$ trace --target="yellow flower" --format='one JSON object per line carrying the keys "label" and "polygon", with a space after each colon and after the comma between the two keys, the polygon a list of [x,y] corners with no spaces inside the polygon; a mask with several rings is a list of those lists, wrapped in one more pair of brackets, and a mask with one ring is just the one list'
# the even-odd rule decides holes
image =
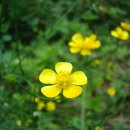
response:
{"label": "yellow flower", "polygon": [[100,47],[100,41],[98,40],[96,40],[96,36],[97,35],[93,34],[88,37],[83,38],[81,34],[78,33],[76,34],[72,37],[72,41],[70,42],[69,43],[70,48],[70,52],[74,54],[77,53],[79,53],[84,56],[87,55],[91,55],[91,50],[95,49]]}
{"label": "yellow flower", "polygon": [[50,101],[46,103],[46,107],[47,111],[54,111],[56,108],[56,104],[54,102]]}
{"label": "yellow flower", "polygon": [[98,126],[94,129],[97,130],[104,130],[103,127],[100,127]]}
{"label": "yellow flower", "polygon": [[37,105],[37,109],[40,110],[41,110],[45,107],[45,103],[41,101],[39,101]]}
{"label": "yellow flower", "polygon": [[129,31],[130,31],[130,24],[126,22],[121,22],[121,27],[126,30]]}
{"label": "yellow flower", "polygon": [[116,93],[116,89],[113,87],[109,87],[107,90],[107,94],[110,96],[114,96]]}
{"label": "yellow flower", "polygon": [[22,121],[21,120],[17,120],[16,123],[17,126],[20,127],[22,126]]}
{"label": "yellow flower", "polygon": [[128,32],[126,31],[125,31],[119,27],[115,28],[117,29],[111,31],[111,35],[116,38],[123,40],[128,40],[129,36]]}
{"label": "yellow flower", "polygon": [[63,93],[64,97],[69,98],[74,98],[78,96],[82,93],[82,87],[79,85],[83,85],[87,84],[87,78],[84,72],[80,71],[77,71],[73,73],[71,73],[73,67],[71,63],[65,62],[58,62],[55,66],[55,68],[56,72],[50,69],[46,69],[42,71],[39,77],[39,79],[42,83],[47,84],[51,84],[51,85],[43,87],[41,89],[42,94],[48,97],[52,98],[58,96],[63,89]]}

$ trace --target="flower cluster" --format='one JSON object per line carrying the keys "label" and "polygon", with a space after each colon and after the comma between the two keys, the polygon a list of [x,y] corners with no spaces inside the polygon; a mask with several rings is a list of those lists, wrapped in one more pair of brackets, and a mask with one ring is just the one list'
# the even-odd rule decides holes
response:
{"label": "flower cluster", "polygon": [[99,48],[101,44],[99,40],[96,39],[96,35],[94,34],[93,34],[88,37],[83,38],[81,34],[78,33],[76,34],[72,37],[72,41],[69,42],[70,50],[70,52],[74,54],[79,53],[84,56],[87,55],[91,55],[91,50]]}
{"label": "flower cluster", "polygon": [[[130,31],[130,24],[129,23],[123,22],[120,25],[121,25],[121,27],[118,27],[116,29],[111,31],[111,34],[113,37],[120,39],[120,40],[128,40],[129,39],[129,33],[127,31]],[[125,31],[126,29],[127,31]],[[122,27],[122,28],[121,28]],[[122,29],[123,28],[123,29]]]}

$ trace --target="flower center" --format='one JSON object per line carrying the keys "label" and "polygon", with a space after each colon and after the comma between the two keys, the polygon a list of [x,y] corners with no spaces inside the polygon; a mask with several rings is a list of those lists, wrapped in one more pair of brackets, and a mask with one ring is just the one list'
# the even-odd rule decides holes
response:
{"label": "flower center", "polygon": [[90,49],[92,45],[91,44],[95,41],[89,40],[86,42],[85,43],[85,39],[82,44],[80,46],[81,50],[86,50]]}
{"label": "flower center", "polygon": [[72,76],[69,74],[64,72],[60,72],[57,76],[56,80],[56,84],[59,86],[64,87],[62,88],[68,87],[71,83],[72,85]]}

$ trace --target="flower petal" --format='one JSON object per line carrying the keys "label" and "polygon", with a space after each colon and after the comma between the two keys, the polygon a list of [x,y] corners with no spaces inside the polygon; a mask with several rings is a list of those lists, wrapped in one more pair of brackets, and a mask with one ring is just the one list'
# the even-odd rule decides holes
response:
{"label": "flower petal", "polygon": [[69,98],[74,98],[78,96],[82,93],[82,88],[79,86],[71,85],[73,86],[70,86],[66,88],[63,89],[63,93],[64,97]]}
{"label": "flower petal", "polygon": [[91,41],[95,41],[96,39],[96,35],[95,34],[91,34],[89,37]]}
{"label": "flower petal", "polygon": [[118,27],[117,26],[116,31],[119,35],[120,34],[123,32],[122,28]]}
{"label": "flower petal", "polygon": [[129,31],[130,31],[130,24],[125,22],[121,22],[121,27],[126,30]]}
{"label": "flower petal", "polygon": [[69,73],[67,74],[71,73],[72,69],[72,64],[67,62],[59,62],[55,65],[55,69],[57,73],[63,72],[64,73]]}
{"label": "flower petal", "polygon": [[46,86],[41,88],[41,90],[42,94],[46,96],[47,97],[52,98],[58,96],[61,91],[61,87],[59,87],[56,85],[49,85],[51,86]]}
{"label": "flower petal", "polygon": [[118,38],[118,35],[116,31],[111,31],[111,35],[116,38]]}
{"label": "flower petal", "polygon": [[101,44],[99,40],[97,40],[93,42],[88,45],[89,50],[90,49],[94,49],[99,48]]}
{"label": "flower petal", "polygon": [[128,40],[129,36],[128,32],[124,31],[121,37],[119,37],[123,40]]}
{"label": "flower petal", "polygon": [[77,85],[83,85],[87,84],[87,78],[84,72],[80,71],[77,71],[73,73],[72,76],[72,80],[73,80],[72,84]]}
{"label": "flower petal", "polygon": [[81,55],[85,56],[86,55],[91,55],[91,51],[87,49],[82,49],[81,51]]}
{"label": "flower petal", "polygon": [[75,33],[77,34],[73,35],[72,39],[74,42],[78,42],[79,43],[83,42],[84,39],[83,38],[81,34],[79,33]]}
{"label": "flower petal", "polygon": [[70,50],[70,52],[74,54],[80,52],[81,49],[77,47],[71,47]]}
{"label": "flower petal", "polygon": [[69,42],[69,46],[72,47],[78,47],[79,45],[75,42],[71,42],[73,41]]}
{"label": "flower petal", "polygon": [[46,69],[42,71],[39,77],[40,82],[44,83],[45,84],[55,84],[56,82],[56,74],[53,70],[49,69]]}

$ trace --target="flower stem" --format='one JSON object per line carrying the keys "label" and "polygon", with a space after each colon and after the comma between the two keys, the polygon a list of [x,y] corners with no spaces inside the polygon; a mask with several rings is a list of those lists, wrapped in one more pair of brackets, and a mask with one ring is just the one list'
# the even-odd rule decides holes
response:
{"label": "flower stem", "polygon": [[86,98],[85,85],[83,88],[83,91],[81,99],[81,130],[85,130],[85,96]]}

